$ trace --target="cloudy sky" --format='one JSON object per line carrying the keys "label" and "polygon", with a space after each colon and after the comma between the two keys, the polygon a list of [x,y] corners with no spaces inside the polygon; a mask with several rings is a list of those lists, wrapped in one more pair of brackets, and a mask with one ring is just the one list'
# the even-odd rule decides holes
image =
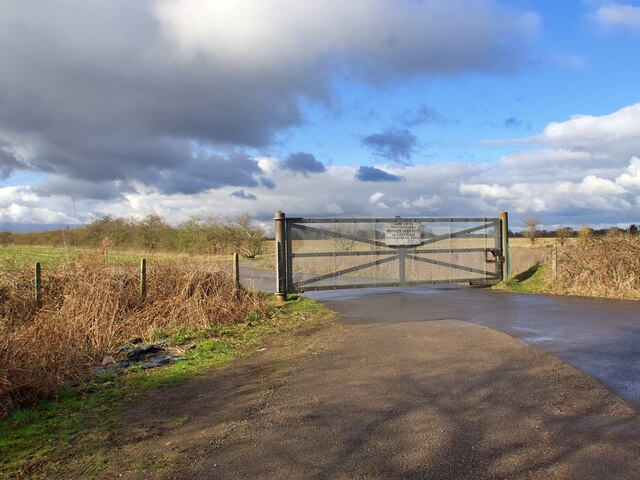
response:
{"label": "cloudy sky", "polygon": [[0,0],[0,228],[20,230],[86,223],[95,214],[143,216],[154,213],[175,224],[194,216],[224,216],[250,212],[257,220],[268,223],[276,210],[304,216],[494,216],[507,209],[515,229],[528,217],[538,217],[546,227],[587,223],[594,226],[640,224],[640,2],[581,0],[315,0]]}

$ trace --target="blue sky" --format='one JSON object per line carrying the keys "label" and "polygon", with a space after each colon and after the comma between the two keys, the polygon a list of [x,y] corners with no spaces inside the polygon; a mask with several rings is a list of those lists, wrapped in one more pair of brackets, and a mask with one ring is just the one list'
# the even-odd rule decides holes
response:
{"label": "blue sky", "polygon": [[359,139],[373,131],[382,131],[398,125],[404,113],[414,111],[425,105],[441,115],[442,119],[429,122],[414,129],[420,140],[420,151],[415,156],[414,161],[454,160],[491,161],[513,149],[477,148],[477,143],[487,139],[523,138],[541,131],[550,121],[564,121],[577,114],[603,115],[637,102],[639,98],[637,83],[640,75],[640,33],[623,29],[605,28],[594,17],[598,4],[592,1],[509,1],[514,6],[539,13],[541,20],[539,29],[528,53],[529,60],[520,72],[508,75],[466,74],[444,77],[411,79],[381,90],[366,85],[345,81],[337,81],[332,105],[305,104],[305,124],[286,135],[287,143],[275,151],[300,150],[318,152],[323,161],[346,165],[352,162],[370,161],[370,155],[360,147]]}
{"label": "blue sky", "polygon": [[334,0],[303,3],[292,0],[97,0],[88,4],[80,0],[0,2],[0,226],[16,230],[84,223],[97,213],[140,217],[154,213],[175,224],[194,216],[224,216],[248,212],[267,225],[275,210],[310,216],[494,215],[501,210],[510,210],[515,228],[526,218],[537,217],[546,227],[640,223],[640,1],[371,0],[346,3]]}

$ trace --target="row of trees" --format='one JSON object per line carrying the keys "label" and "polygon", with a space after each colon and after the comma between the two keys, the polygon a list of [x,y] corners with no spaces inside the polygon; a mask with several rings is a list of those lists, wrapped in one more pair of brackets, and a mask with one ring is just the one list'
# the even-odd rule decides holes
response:
{"label": "row of trees", "polygon": [[586,238],[595,236],[614,235],[622,235],[626,233],[633,235],[638,234],[638,229],[636,225],[632,225],[626,230],[616,227],[601,229],[593,229],[586,224],[582,224],[581,229],[575,230],[570,227],[563,227],[556,230],[542,230],[538,229],[540,223],[539,219],[532,217],[524,220],[524,225],[522,231],[518,233],[510,233],[510,236],[527,238],[533,245],[538,238],[556,238],[562,246],[567,239],[575,237]]}
{"label": "row of trees", "polygon": [[253,225],[249,215],[244,215],[231,219],[223,219],[211,217],[205,218],[194,217],[176,226],[171,226],[159,215],[150,215],[142,219],[115,217],[111,215],[95,215],[90,223],[82,227],[34,233],[13,234],[9,232],[0,232],[0,244],[40,245],[84,247],[109,247],[125,249],[180,251],[194,253],[217,254],[237,252],[245,256],[252,257],[261,253],[265,232],[260,228]]}

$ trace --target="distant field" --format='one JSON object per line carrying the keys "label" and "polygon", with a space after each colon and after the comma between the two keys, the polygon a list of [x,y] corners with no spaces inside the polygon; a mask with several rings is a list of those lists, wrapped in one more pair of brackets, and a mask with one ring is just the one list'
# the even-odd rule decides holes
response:
{"label": "distant field", "polygon": [[121,251],[115,250],[107,251],[85,248],[69,248],[34,246],[10,246],[0,247],[0,268],[6,270],[40,262],[43,268],[61,266],[75,261],[94,260],[98,262],[103,262],[108,265],[137,265],[143,256],[151,263],[207,264],[212,263],[231,262],[231,255],[199,255],[180,253],[130,251]]}
{"label": "distant field", "polygon": [[[532,246],[530,239],[517,237],[517,238],[512,237],[508,239],[511,246],[520,247],[536,248],[543,246],[549,246],[554,244],[559,245],[558,239],[554,238],[537,238]],[[571,244],[577,241],[577,238],[570,238],[566,240],[565,245]]]}

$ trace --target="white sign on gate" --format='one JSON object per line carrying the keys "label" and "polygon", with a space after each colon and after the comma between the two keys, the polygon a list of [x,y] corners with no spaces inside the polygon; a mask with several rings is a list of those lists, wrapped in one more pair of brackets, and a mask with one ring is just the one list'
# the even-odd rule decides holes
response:
{"label": "white sign on gate", "polygon": [[385,244],[388,246],[415,246],[420,244],[421,240],[421,227],[420,223],[414,222],[395,222],[397,223],[388,224],[385,230]]}

